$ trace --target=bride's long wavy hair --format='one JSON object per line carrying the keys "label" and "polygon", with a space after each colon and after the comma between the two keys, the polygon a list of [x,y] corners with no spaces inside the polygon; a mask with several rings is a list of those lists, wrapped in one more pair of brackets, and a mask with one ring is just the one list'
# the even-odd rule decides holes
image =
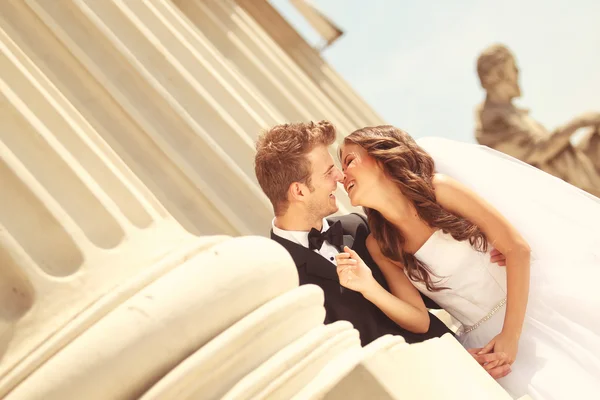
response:
{"label": "bride's long wavy hair", "polygon": [[[387,177],[396,184],[402,193],[414,206],[420,218],[431,227],[438,228],[460,241],[468,240],[473,248],[482,252],[487,251],[488,243],[486,236],[477,226],[467,220],[444,209],[436,201],[436,196],[432,181],[435,169],[434,160],[405,132],[393,126],[386,125],[374,127],[366,127],[353,132],[344,139],[344,144],[353,143],[363,148],[382,168]],[[391,260],[403,262],[410,280],[424,283],[429,291],[439,291],[446,288],[436,286],[432,279],[433,274],[427,265],[415,258],[413,254],[403,252],[405,238],[400,230],[390,222],[377,210],[364,207],[371,231],[383,254]]]}

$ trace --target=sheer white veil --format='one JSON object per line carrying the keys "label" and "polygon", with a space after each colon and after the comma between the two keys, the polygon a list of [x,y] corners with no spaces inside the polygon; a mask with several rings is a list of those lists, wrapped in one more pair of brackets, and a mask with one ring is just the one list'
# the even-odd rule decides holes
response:
{"label": "sheer white veil", "polygon": [[532,259],[558,260],[567,261],[571,264],[581,261],[589,267],[591,261],[600,271],[600,199],[538,169],[502,153],[481,145],[464,143],[441,138],[429,137],[418,139],[417,143],[434,158],[436,171],[449,176],[469,187],[499,210],[517,229],[532,247]]}

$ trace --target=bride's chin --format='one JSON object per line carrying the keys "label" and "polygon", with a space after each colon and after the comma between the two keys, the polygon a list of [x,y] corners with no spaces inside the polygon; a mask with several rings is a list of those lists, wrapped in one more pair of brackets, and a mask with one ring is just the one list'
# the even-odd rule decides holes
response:
{"label": "bride's chin", "polygon": [[364,198],[358,199],[351,200],[351,204],[355,207],[366,207],[365,203],[366,204],[368,204],[368,203],[364,201],[366,200]]}

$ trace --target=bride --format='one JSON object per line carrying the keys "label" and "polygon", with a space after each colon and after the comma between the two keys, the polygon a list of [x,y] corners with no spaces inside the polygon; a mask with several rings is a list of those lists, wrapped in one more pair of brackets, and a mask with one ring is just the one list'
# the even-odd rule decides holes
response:
{"label": "bride", "polygon": [[[503,363],[510,364],[510,373],[497,381],[515,398],[528,394],[535,399],[586,398],[600,394],[600,291],[600,200],[556,178],[500,153],[481,146],[431,138],[421,140],[419,145],[407,133],[391,126],[361,128],[346,137],[340,150],[345,188],[353,205],[364,207],[371,230],[366,246],[389,282],[392,297],[373,279],[369,269],[353,251],[347,248],[338,257],[337,266],[341,284],[361,293],[401,326],[416,332],[428,329],[428,313],[416,289],[434,300],[462,324],[457,336],[462,344],[476,354],[499,353],[502,360],[491,368]],[[489,251],[493,246],[506,256],[505,268],[490,262]]]}

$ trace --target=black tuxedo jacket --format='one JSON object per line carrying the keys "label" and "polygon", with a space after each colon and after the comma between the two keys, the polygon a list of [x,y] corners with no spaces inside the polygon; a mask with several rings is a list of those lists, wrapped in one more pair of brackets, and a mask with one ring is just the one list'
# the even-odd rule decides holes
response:
{"label": "black tuxedo jacket", "polygon": [[[326,311],[325,324],[341,320],[348,320],[359,331],[361,340],[363,346],[386,334],[402,335],[408,343],[418,342],[451,332],[439,319],[430,313],[430,327],[427,333],[419,334],[410,332],[400,327],[371,302],[364,298],[362,294],[346,288],[341,289],[335,265],[319,254],[305,247],[278,236],[271,232],[271,238],[279,243],[288,250],[298,269],[300,284],[316,284],[324,290]],[[327,218],[328,222],[332,224],[339,219],[342,223],[344,234],[343,241],[345,245],[353,249],[371,269],[374,277],[388,292],[389,287],[382,273],[371,257],[366,247],[366,239],[369,233],[369,229],[366,220],[360,214],[350,214],[341,217]],[[440,308],[426,297],[423,297],[428,308]]]}

